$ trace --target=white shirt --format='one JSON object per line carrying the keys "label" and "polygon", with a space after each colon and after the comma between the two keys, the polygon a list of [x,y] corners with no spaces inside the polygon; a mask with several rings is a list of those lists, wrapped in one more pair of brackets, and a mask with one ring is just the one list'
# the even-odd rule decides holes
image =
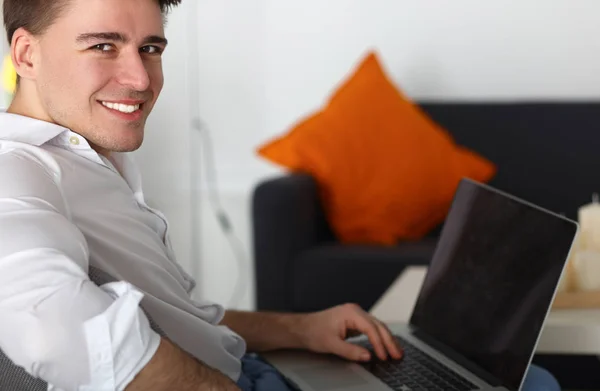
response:
{"label": "white shirt", "polygon": [[[223,308],[215,304],[194,302],[189,295],[196,284],[177,263],[168,239],[168,223],[161,213],[148,207],[144,201],[140,176],[133,163],[125,154],[113,153],[110,161],[95,152],[83,137],[60,126],[21,116],[0,112],[0,349],[15,363],[31,374],[48,382],[51,390],[123,390],[155,354],[160,339],[139,307],[140,302],[172,340],[192,355],[237,381],[240,373],[240,360],[246,349],[245,341],[225,327],[218,325],[224,314]],[[89,264],[115,276],[120,281],[99,287],[90,281],[87,274]]]}

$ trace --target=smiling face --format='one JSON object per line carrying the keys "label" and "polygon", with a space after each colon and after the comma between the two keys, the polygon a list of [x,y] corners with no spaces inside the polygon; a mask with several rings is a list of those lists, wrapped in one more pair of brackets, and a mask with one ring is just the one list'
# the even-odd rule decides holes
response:
{"label": "smiling face", "polygon": [[13,55],[19,64],[16,69],[25,69],[16,99],[16,112],[61,125],[85,137],[95,150],[105,155],[112,151],[124,152],[138,149],[143,140],[145,123],[163,87],[163,77],[161,56],[166,46],[163,23],[163,15],[157,0],[70,0],[69,5],[54,23],[39,37],[28,37],[26,32],[18,30],[13,41]]}

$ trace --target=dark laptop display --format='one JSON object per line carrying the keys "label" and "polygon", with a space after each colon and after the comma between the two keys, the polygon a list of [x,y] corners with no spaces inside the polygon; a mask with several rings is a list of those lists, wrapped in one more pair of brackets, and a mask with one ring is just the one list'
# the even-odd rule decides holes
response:
{"label": "dark laptop display", "polygon": [[500,385],[512,390],[518,390],[529,363],[577,230],[577,225],[573,222],[556,216],[485,187],[466,180],[461,182],[411,319],[411,323],[418,330],[440,342],[492,375]]}

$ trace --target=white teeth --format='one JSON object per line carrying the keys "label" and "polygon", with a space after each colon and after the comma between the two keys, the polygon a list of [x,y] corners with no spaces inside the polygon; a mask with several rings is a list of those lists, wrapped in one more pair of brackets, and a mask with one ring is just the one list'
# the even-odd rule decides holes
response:
{"label": "white teeth", "polygon": [[102,101],[104,102],[101,102],[105,107],[125,113],[132,113],[140,109],[140,104],[136,105],[128,105],[116,103],[106,102]]}

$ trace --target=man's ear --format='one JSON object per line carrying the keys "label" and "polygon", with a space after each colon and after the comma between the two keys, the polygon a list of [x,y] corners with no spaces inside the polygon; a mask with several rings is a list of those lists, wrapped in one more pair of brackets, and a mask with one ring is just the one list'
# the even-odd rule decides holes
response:
{"label": "man's ear", "polygon": [[36,52],[39,50],[38,40],[33,35],[23,28],[19,28],[15,32],[12,39],[11,48],[11,54],[15,70],[21,79],[36,79],[36,61],[40,55]]}

